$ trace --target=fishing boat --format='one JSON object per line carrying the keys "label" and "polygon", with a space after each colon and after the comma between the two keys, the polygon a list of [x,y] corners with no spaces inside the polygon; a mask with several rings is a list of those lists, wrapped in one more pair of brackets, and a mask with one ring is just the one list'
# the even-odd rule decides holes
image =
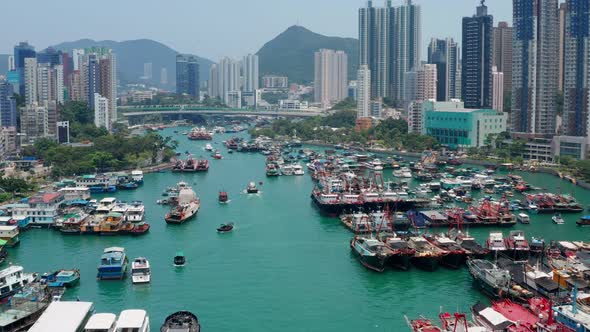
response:
{"label": "fishing boat", "polygon": [[271,163],[267,165],[266,170],[266,176],[269,177],[276,177],[280,175],[280,171],[279,167],[274,164],[275,163]]}
{"label": "fishing boat", "polygon": [[132,263],[131,276],[132,274],[132,283],[135,284],[150,283],[151,279],[150,263],[146,258],[142,257],[137,257],[139,258],[134,259]]}
{"label": "fishing boat", "polygon": [[160,332],[200,332],[200,325],[197,316],[190,312],[186,311],[179,311],[168,316],[161,327]]}
{"label": "fishing boat", "polygon": [[497,298],[501,297],[503,292],[510,288],[511,280],[510,271],[499,268],[498,266],[487,260],[475,259],[469,259],[467,263],[469,271],[472,276],[477,287],[494,298]]}
{"label": "fishing boat", "polygon": [[508,238],[505,240],[507,249],[509,253],[510,257],[516,260],[523,260],[528,259],[529,254],[530,250],[530,245],[526,239],[523,231],[515,230],[510,232]]}
{"label": "fishing boat", "polygon": [[61,270],[55,274],[55,277],[53,281],[48,283],[48,287],[63,287],[70,288],[75,286],[79,283],[80,279],[80,274],[79,270]]}
{"label": "fishing boat", "polygon": [[178,198],[178,205],[172,208],[170,212],[165,216],[165,222],[173,224],[181,224],[195,217],[199,210],[200,206],[200,201],[197,197],[195,192],[191,188],[187,187],[180,190]]}
{"label": "fishing boat", "polygon": [[256,194],[260,191],[259,190],[257,187],[255,182],[250,182],[247,187],[246,190],[248,194]]}
{"label": "fishing boat", "polygon": [[228,194],[227,192],[223,191],[221,192],[219,192],[219,194],[218,199],[219,203],[224,204],[228,202],[229,201]]}
{"label": "fishing boat", "polygon": [[544,252],[545,248],[545,240],[542,238],[536,237],[532,237],[530,243],[530,253],[533,255],[540,255]]}
{"label": "fishing boat", "polygon": [[209,161],[205,159],[201,159],[197,161],[197,162],[195,171],[200,172],[207,172],[209,169]]}
{"label": "fishing boat", "polygon": [[410,248],[407,241],[395,235],[382,238],[383,241],[393,252],[389,260],[389,264],[395,268],[403,270],[408,270],[410,266],[410,259],[415,255],[415,250]]}
{"label": "fishing boat", "polygon": [[141,222],[133,224],[133,228],[128,232],[132,235],[142,235],[148,232],[150,228],[150,224],[145,222]]}
{"label": "fishing boat", "polygon": [[517,221],[523,224],[530,224],[530,217],[525,213],[519,213],[517,216]]}
{"label": "fishing boat", "polygon": [[490,251],[477,242],[474,237],[472,237],[469,233],[465,233],[458,231],[449,232],[449,237],[455,240],[459,246],[460,246],[465,250],[467,257],[474,258],[482,258],[488,255]]}
{"label": "fishing boat", "polygon": [[23,273],[24,267],[16,265],[11,265],[6,268],[0,271],[0,289],[3,289],[0,293],[0,300],[2,300],[13,295],[23,288],[26,285],[33,282],[35,280],[35,276],[30,273]]}
{"label": "fishing boat", "polygon": [[441,260],[441,264],[445,266],[453,269],[457,269],[462,266],[466,258],[466,251],[453,240],[448,237],[444,235],[436,236],[428,235],[424,235],[425,239],[438,248],[446,253]]}
{"label": "fishing boat", "polygon": [[186,259],[183,252],[180,251],[175,254],[173,261],[174,266],[179,267],[181,267],[185,265],[186,261]]}
{"label": "fishing boat", "polygon": [[577,222],[576,220],[576,224],[580,226],[586,226],[590,225],[590,214],[589,216],[585,216],[581,217]]}
{"label": "fishing boat", "polygon": [[496,258],[498,253],[504,252],[507,250],[506,245],[501,232],[491,232],[486,242],[486,246],[488,250],[490,250],[492,254],[493,254]]}
{"label": "fishing boat", "polygon": [[565,224],[565,222],[560,213],[556,213],[552,218],[552,221],[556,224],[560,225]]}
{"label": "fishing boat", "polygon": [[410,327],[413,332],[443,332],[443,330],[439,327],[433,324],[432,321],[428,319],[423,317],[418,317],[420,318],[412,320],[408,323]]}
{"label": "fishing boat", "polygon": [[440,262],[443,256],[447,254],[446,252],[434,246],[423,237],[410,237],[408,241],[409,248],[415,250],[415,253],[411,260],[412,263],[417,267],[429,271],[433,271],[437,269]]}
{"label": "fishing boat", "polygon": [[98,266],[98,270],[97,279],[101,280],[114,279],[123,279],[126,273],[128,264],[128,259],[125,253],[125,249],[121,247],[111,247],[105,249],[101,259],[100,265]]}
{"label": "fishing boat", "polygon": [[377,239],[357,236],[356,236],[350,241],[350,246],[353,251],[359,258],[362,265],[371,270],[378,272],[383,272],[389,259],[393,255],[393,251],[382,242]]}
{"label": "fishing boat", "polygon": [[234,227],[233,223],[230,223],[226,224],[221,224],[220,227],[217,228],[217,232],[222,233],[227,233],[232,231]]}

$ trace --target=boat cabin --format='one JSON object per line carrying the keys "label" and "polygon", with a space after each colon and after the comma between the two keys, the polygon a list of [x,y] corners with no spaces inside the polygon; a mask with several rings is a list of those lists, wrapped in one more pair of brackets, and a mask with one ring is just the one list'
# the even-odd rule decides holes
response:
{"label": "boat cabin", "polygon": [[31,328],[28,332],[46,332],[50,331],[71,332],[78,332],[83,330],[92,313],[93,307],[93,302],[67,301],[59,301],[57,302],[52,302],[45,311]]}
{"label": "boat cabin", "polygon": [[84,332],[114,332],[116,327],[116,315],[111,313],[98,313],[91,316],[84,328]]}
{"label": "boat cabin", "polygon": [[121,312],[121,313],[117,321],[116,326],[116,332],[146,332],[150,331],[149,324],[149,318],[145,310],[125,310]]}
{"label": "boat cabin", "polygon": [[7,241],[7,245],[8,247],[12,247],[16,245],[20,242],[19,235],[19,229],[17,225],[8,225],[4,226],[0,226],[0,239]]}

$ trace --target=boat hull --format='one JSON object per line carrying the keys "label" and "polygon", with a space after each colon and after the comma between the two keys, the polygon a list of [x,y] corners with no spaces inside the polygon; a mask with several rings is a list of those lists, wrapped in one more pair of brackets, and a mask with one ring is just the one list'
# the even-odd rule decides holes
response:
{"label": "boat hull", "polygon": [[411,260],[412,264],[418,268],[423,270],[430,271],[434,271],[438,269],[441,258],[442,257],[434,256],[414,256]]}
{"label": "boat hull", "polygon": [[351,249],[354,254],[358,257],[360,263],[366,268],[373,271],[381,273],[385,270],[385,258],[378,256],[369,256],[363,255],[356,250],[351,241]]}
{"label": "boat hull", "polygon": [[464,253],[450,253],[442,257],[440,263],[446,267],[453,269],[459,269],[464,264],[466,257]]}
{"label": "boat hull", "polygon": [[393,267],[404,271],[409,270],[410,266],[410,262],[411,258],[410,255],[409,255],[401,253],[400,254],[396,254],[391,256],[388,261],[388,264]]}

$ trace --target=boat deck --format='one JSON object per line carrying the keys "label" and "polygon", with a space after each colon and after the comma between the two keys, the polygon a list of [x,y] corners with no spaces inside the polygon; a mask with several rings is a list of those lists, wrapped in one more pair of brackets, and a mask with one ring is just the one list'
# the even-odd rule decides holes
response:
{"label": "boat deck", "polygon": [[31,324],[35,321],[36,315],[40,314],[43,310],[49,304],[46,302],[27,302],[16,306],[10,306],[6,305],[1,307],[3,308],[0,311],[0,329],[8,327],[25,326]]}

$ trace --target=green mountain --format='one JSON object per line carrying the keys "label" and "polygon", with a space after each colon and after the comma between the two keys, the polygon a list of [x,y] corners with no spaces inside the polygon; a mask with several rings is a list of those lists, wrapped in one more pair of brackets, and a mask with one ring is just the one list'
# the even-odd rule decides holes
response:
{"label": "green mountain", "polygon": [[261,76],[271,74],[288,76],[290,82],[305,83],[314,81],[314,52],[323,48],[328,49],[341,50],[347,53],[349,67],[348,72],[350,80],[355,78],[358,65],[358,40],[351,38],[329,37],[315,33],[301,26],[292,26],[272,40],[266,43],[258,52]]}
{"label": "green mountain", "polygon": [[[119,79],[122,83],[134,83],[141,82],[144,74],[144,63],[152,63],[152,77],[151,84],[160,85],[161,69],[166,67],[167,73],[168,84],[161,87],[169,89],[173,89],[175,85],[175,58],[178,52],[163,44],[149,39],[142,39],[118,42],[109,40],[101,41],[96,41],[88,39],[83,39],[78,41],[62,43],[54,46],[56,49],[65,50],[98,46],[108,47],[114,50],[117,57],[117,63]],[[201,83],[209,79],[209,68],[213,62],[207,59],[198,57],[200,68],[200,77]]]}

